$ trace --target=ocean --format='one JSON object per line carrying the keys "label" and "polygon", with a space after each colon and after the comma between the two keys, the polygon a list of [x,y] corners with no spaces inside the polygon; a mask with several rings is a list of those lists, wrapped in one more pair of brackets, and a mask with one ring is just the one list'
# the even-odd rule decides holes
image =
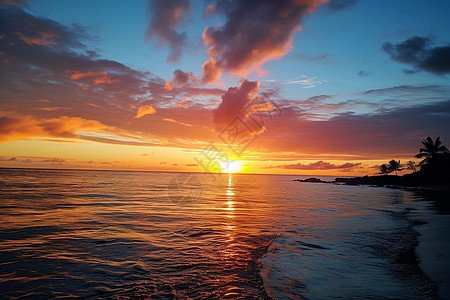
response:
{"label": "ocean", "polygon": [[418,235],[408,213],[424,198],[420,193],[405,190],[363,186],[350,186],[292,181],[300,176],[229,174],[207,174],[117,171],[0,169],[0,298],[11,299],[85,298],[90,299],[309,299],[377,299],[381,298],[408,299],[435,298],[436,287],[414,262],[414,251]]}

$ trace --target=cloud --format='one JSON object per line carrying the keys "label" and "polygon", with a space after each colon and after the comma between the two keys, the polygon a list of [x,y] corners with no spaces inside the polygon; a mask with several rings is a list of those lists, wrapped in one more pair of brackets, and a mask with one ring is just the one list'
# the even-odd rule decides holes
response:
{"label": "cloud", "polygon": [[268,0],[231,1],[220,0],[214,4],[213,9],[209,9],[209,12],[219,13],[225,16],[225,24],[214,27],[207,26],[203,33],[203,42],[208,48],[207,53],[209,57],[214,58],[217,62],[217,66],[235,76],[244,76],[254,71],[264,74],[261,65],[268,61],[280,59],[293,49],[292,42],[293,34],[301,29],[300,22],[304,16],[313,12],[317,6],[328,0],[306,0],[302,1],[286,0],[273,1]]}
{"label": "cloud", "polygon": [[78,137],[77,132],[80,131],[100,131],[111,128],[94,120],[87,120],[82,118],[62,116],[62,117],[43,120],[37,120],[31,117],[8,117],[4,116],[0,118],[0,142],[36,137],[60,137],[73,138]]}
{"label": "cloud", "polygon": [[135,117],[136,118],[140,118],[146,115],[152,114],[156,113],[156,110],[150,105],[142,105],[140,106],[139,107],[137,113]]}
{"label": "cloud", "polygon": [[[416,71],[422,70],[439,75],[444,75],[450,73],[450,45],[442,46],[433,46],[433,42],[430,38],[417,36],[414,36],[398,44],[394,44],[387,42],[383,44],[382,48],[391,58],[393,60],[413,66]],[[415,71],[408,70],[407,72],[411,73]]]}
{"label": "cloud", "polygon": [[258,92],[260,83],[257,81],[253,81],[241,80],[239,86],[240,87],[232,87],[228,89],[226,93],[222,97],[222,101],[218,107],[213,112],[213,116],[215,124],[221,126],[225,126],[232,122],[237,116],[244,121],[247,117],[246,112],[246,107],[256,100],[258,96]]}
{"label": "cloud", "polygon": [[310,77],[306,75],[303,75],[299,77],[292,80],[289,80],[284,83],[289,84],[301,85],[303,88],[307,89],[316,87],[316,86],[324,83],[328,81],[324,80],[318,80],[317,77]]}
{"label": "cloud", "polygon": [[363,77],[369,76],[369,73],[365,72],[367,71],[361,70],[360,70],[357,75]]}
{"label": "cloud", "polygon": [[48,162],[60,164],[67,162],[67,161],[61,158],[49,158],[51,159],[46,159],[41,162]]}
{"label": "cloud", "polygon": [[192,125],[187,123],[180,122],[173,119],[168,118],[164,118],[163,120],[169,122],[175,123],[181,125],[189,127],[192,127]]}
{"label": "cloud", "polygon": [[[85,72],[72,71],[72,72],[71,76],[70,74],[70,79],[74,80],[78,80],[84,78],[91,78],[92,81],[95,85],[100,84],[111,84],[115,82],[119,82],[121,80],[117,79],[111,79],[109,75],[108,77],[108,72],[104,71],[94,72],[91,71]],[[67,71],[70,73],[71,71]]]}
{"label": "cloud", "polygon": [[46,18],[37,18],[30,15],[20,8],[21,4],[14,6],[2,6],[0,10],[1,17],[0,20],[1,33],[6,35],[2,42],[9,43],[14,40],[19,46],[25,44],[31,46],[44,46],[70,43],[72,47],[82,48],[84,45],[78,42],[74,42],[74,39],[85,39],[87,36],[84,30],[81,26],[77,26],[77,31],[71,30],[64,26]]}
{"label": "cloud", "polygon": [[393,107],[388,110],[381,110],[373,113],[357,114],[350,112],[338,114],[325,120],[311,120],[308,115],[304,116],[304,111],[295,107],[280,107],[283,117],[272,119],[265,133],[259,136],[255,142],[254,147],[273,153],[298,153],[320,155],[324,156],[331,155],[347,155],[348,157],[370,159],[392,159],[393,154],[398,157],[413,156],[420,149],[420,140],[427,136],[441,136],[443,143],[450,143],[450,100],[435,103],[419,104],[402,107]]}
{"label": "cloud", "polygon": [[180,87],[188,85],[190,86],[199,84],[198,83],[198,79],[194,76],[192,72],[184,72],[178,69],[174,71],[174,77],[172,81],[167,81],[164,87],[166,90],[170,91],[174,89],[174,87]]}
{"label": "cloud", "polygon": [[169,45],[170,52],[167,60],[173,62],[178,61],[182,52],[182,48],[186,42],[187,37],[185,32],[177,32],[176,30],[185,15],[191,11],[191,0],[167,0],[163,1],[157,0],[148,0],[148,8],[149,22],[146,37],[147,39],[154,38],[158,40],[161,45]]}
{"label": "cloud", "polygon": [[[97,142],[130,145],[192,147],[192,141],[212,140],[215,136],[211,108],[217,104],[211,101],[225,93],[225,89],[197,87],[200,81],[191,72],[175,71],[173,89],[169,91],[165,87],[166,81],[149,72],[139,71],[112,60],[104,59],[94,51],[86,49],[82,41],[91,39],[81,26],[65,26],[53,21],[32,15],[20,8],[1,6],[0,11],[0,30],[1,42],[0,75],[0,116],[6,117],[0,122],[18,121],[18,129],[0,133],[1,141],[38,137],[57,142],[64,138],[68,141],[75,142],[73,138]],[[46,120],[62,118],[62,111],[67,118],[78,118],[95,121],[105,126],[105,129],[91,130],[87,133],[62,134],[42,129],[40,124]],[[53,45],[26,44],[19,36],[39,36],[46,32],[56,33]],[[158,112],[158,118],[152,118],[150,127],[146,117],[135,118],[141,105],[148,105]],[[191,126],[182,126],[162,119],[172,119]],[[23,24],[31,24],[32,31]],[[141,112],[152,112],[141,107]],[[28,130],[22,123],[30,125]]]}
{"label": "cloud", "polygon": [[211,58],[205,62],[202,67],[203,77],[202,76],[202,81],[203,83],[212,84],[218,84],[217,80],[220,78],[222,74],[222,70],[218,66],[214,58]]}
{"label": "cloud", "polygon": [[313,61],[323,61],[327,60],[330,56],[330,54],[324,53],[326,54],[322,54],[311,56],[309,56],[305,54],[301,53],[293,55],[293,58],[302,60]]}
{"label": "cloud", "polygon": [[[204,76],[201,80],[197,77],[191,72],[185,72],[179,69],[174,71],[174,75],[173,80],[166,82],[164,86],[164,90],[174,96],[181,95],[185,96],[208,95],[220,96],[224,94],[225,90],[217,88],[204,88],[198,87],[203,83],[208,83],[221,86],[224,85],[214,80],[213,77],[214,67],[209,66],[205,68],[210,75],[203,74]],[[211,80],[211,82],[207,82],[204,80]]]}
{"label": "cloud", "polygon": [[0,3],[0,5],[8,5],[20,7],[23,6],[24,3],[28,1],[29,0],[1,0]]}
{"label": "cloud", "polygon": [[327,162],[321,161],[316,161],[318,162],[307,164],[298,163],[296,164],[289,164],[276,166],[266,167],[267,168],[279,168],[288,169],[309,170],[322,170],[343,169],[351,169],[360,165],[362,164],[360,163],[350,163],[348,162],[344,164],[338,165]]}

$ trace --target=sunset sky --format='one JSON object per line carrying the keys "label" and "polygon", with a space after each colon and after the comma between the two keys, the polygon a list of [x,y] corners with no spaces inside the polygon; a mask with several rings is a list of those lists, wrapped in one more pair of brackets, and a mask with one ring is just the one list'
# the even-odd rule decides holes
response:
{"label": "sunset sky", "polygon": [[2,0],[0,22],[0,167],[63,168],[214,172],[216,167],[237,160],[243,173],[305,174],[312,175],[372,175],[378,171],[379,165],[393,159],[406,163],[418,152],[423,138],[440,136],[444,145],[450,147],[450,1],[293,0],[289,1],[258,0],[238,1],[219,0],[117,1]]}

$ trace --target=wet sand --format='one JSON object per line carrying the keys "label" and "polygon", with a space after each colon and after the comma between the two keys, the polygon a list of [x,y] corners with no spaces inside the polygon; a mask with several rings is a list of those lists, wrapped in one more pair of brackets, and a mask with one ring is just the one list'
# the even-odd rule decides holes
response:
{"label": "wet sand", "polygon": [[436,283],[439,296],[443,299],[450,299],[450,215],[446,214],[442,214],[430,207],[431,202],[426,202],[421,205],[417,211],[412,212],[412,216],[428,223],[416,226],[416,230],[420,235],[418,238],[419,244],[416,249],[420,267],[427,276]]}

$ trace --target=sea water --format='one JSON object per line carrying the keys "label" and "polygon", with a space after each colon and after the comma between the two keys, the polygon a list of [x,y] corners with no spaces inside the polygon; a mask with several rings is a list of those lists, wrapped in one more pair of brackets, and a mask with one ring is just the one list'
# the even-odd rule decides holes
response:
{"label": "sea water", "polygon": [[112,171],[0,169],[0,298],[62,298],[66,297],[134,299],[261,299],[273,297],[279,299],[379,298],[412,299],[423,297],[426,293],[415,275],[401,274],[403,262],[395,259],[396,254],[402,255],[403,239],[414,237],[405,213],[417,198],[414,192],[384,188],[296,182],[294,176],[231,174],[210,174]]}

